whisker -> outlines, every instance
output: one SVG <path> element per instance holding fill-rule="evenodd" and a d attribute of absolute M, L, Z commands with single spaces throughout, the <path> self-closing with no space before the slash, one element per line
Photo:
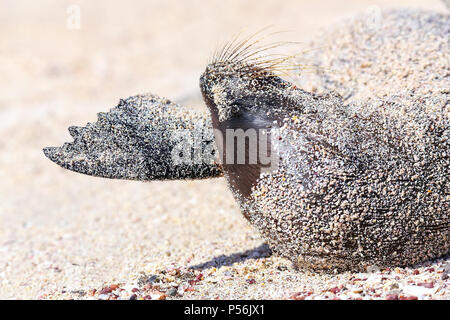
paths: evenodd
<path fill-rule="evenodd" d="M 269 28 L 270 28 L 274 25 L 270 25 L 261 29 L 248 37 L 249 38 L 244 39 L 236 45 L 236 48 L 233 48 L 233 50 L 232 54 L 234 54 L 234 52 L 244 45 L 253 38 L 259 34 L 263 32 Z M 215 58 L 214 62 L 220 62 L 220 60 L 216 59 Z"/>
<path fill-rule="evenodd" d="M 255 48 L 255 46 L 256 44 L 261 42 L 262 41 L 266 38 L 274 35 L 277 34 L 284 32 L 285 31 L 279 31 L 277 32 L 273 32 L 269 34 L 254 41 L 243 48 L 241 47 L 250 41 L 254 36 L 251 37 L 245 40 L 240 48 L 236 48 L 238 49 L 231 57 L 230 55 L 230 60 L 232 60 L 244 54 L 249 50 Z"/>
<path fill-rule="evenodd" d="M 229 54 L 229 50 L 232 48 L 235 43 L 239 38 L 242 32 L 243 31 L 239 31 L 232 40 L 232 41 L 228 43 L 228 47 L 226 48 L 225 49 L 223 53 L 219 58 L 219 61 L 227 61 L 227 58 Z"/>
<path fill-rule="evenodd" d="M 259 53 L 263 52 L 285 45 L 292 44 L 296 44 L 295 42 L 289 41 L 280 41 L 278 42 L 272 43 L 254 48 L 254 49 L 243 56 L 239 57 L 239 60 L 236 60 L 233 62 L 238 63 L 242 63 L 247 61 L 247 59 L 256 55 Z"/>
<path fill-rule="evenodd" d="M 289 45 L 298 45 L 304 43 L 296 41 L 277 41 L 264 44 L 264 40 L 275 35 L 289 31 L 278 31 L 265 34 L 263 33 L 273 26 L 269 25 L 255 32 L 244 39 L 240 39 L 243 33 L 242 30 L 236 33 L 231 40 L 226 42 L 221 46 L 217 46 L 209 62 L 211 64 L 222 63 L 226 63 L 230 72 L 246 72 L 256 77 L 273 75 L 277 76 L 281 74 L 290 77 L 289 72 L 296 70 L 312 70 L 316 72 L 323 71 L 339 73 L 337 71 L 307 64 L 295 63 L 296 58 L 314 50 L 318 50 L 328 47 L 325 46 L 303 50 L 295 54 L 271 53 L 268 51 L 281 47 Z"/>

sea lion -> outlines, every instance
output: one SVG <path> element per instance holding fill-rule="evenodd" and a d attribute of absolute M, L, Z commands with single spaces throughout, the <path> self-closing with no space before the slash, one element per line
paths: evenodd
<path fill-rule="evenodd" d="M 75 141 L 60 148 L 48 148 L 43 151 L 50 159 L 71 170 L 98 176 L 141 180 L 199 178 L 225 176 L 230 188 L 244 215 L 261 233 L 273 251 L 293 261 L 297 267 L 321 271 L 363 271 L 370 267 L 385 267 L 410 265 L 447 254 L 450 249 L 449 165 L 449 122 L 448 99 L 442 105 L 436 99 L 431 106 L 412 93 L 400 102 L 382 98 L 380 104 L 345 99 L 333 90 L 320 94 L 305 91 L 277 75 L 286 59 L 254 57 L 261 49 L 247 39 L 230 43 L 217 53 L 200 78 L 200 89 L 211 116 L 194 114 L 187 109 L 155 96 L 131 97 L 85 129 L 72 130 Z M 417 34 L 426 27 L 431 30 L 450 24 L 448 16 L 421 12 L 394 11 L 385 15 L 386 22 L 394 16 L 401 38 L 385 37 L 383 45 L 398 45 L 397 41 L 417 43 Z M 199 143 L 188 145 L 181 154 L 199 155 L 201 162 L 180 162 L 179 141 L 169 132 L 188 128 Z M 443 50 L 448 50 L 448 39 L 437 32 L 420 40 L 443 44 Z M 227 132 L 244 134 L 243 144 Z M 388 87 L 391 79 L 379 74 L 378 79 Z M 438 70 L 434 77 L 445 77 L 445 70 Z M 420 75 L 424 72 L 419 68 L 411 68 L 411 72 Z M 402 29 L 405 24 L 415 32 L 404 33 Z M 266 150 L 266 159 L 261 157 L 260 149 Z M 440 93 L 448 98 L 448 89 Z M 217 162 L 211 158 L 217 155 L 221 161 Z M 383 58 L 381 50 L 378 57 L 382 64 Z M 209 148 L 214 137 L 215 148 Z M 415 19 L 421 23 L 410 24 Z"/>

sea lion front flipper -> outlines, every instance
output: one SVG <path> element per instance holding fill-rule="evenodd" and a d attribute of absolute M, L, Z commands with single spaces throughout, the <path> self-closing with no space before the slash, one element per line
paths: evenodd
<path fill-rule="evenodd" d="M 60 147 L 50 147 L 43 150 L 45 154 L 50 160 L 67 169 L 89 175 L 109 178 L 135 180 L 196 179 L 222 176 L 222 171 L 215 161 L 215 155 L 214 136 L 211 122 L 206 113 L 191 110 L 154 95 L 137 95 L 121 101 L 118 105 L 106 113 L 99 113 L 97 122 L 88 124 L 84 127 L 70 127 L 69 131 L 75 141 L 67 143 Z"/>

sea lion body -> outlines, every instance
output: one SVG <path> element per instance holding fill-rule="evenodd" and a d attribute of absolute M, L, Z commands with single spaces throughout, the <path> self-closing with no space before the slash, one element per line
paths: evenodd
<path fill-rule="evenodd" d="M 259 71 L 254 79 L 248 71 L 241 80 L 239 73 L 226 74 L 222 62 L 208 67 L 201 79 L 201 87 L 205 101 L 211 112 L 213 126 L 225 136 L 225 129 L 265 129 L 279 141 L 276 148 L 279 158 L 279 167 L 271 172 L 261 173 L 262 165 L 256 165 L 250 170 L 248 164 L 224 163 L 223 168 L 231 189 L 245 216 L 264 236 L 274 251 L 292 260 L 300 267 L 314 269 L 360 270 L 375 266 L 408 265 L 447 253 L 449 248 L 449 224 L 448 197 L 445 193 L 448 187 L 448 129 L 445 117 L 438 121 L 431 117 L 422 123 L 414 123 L 414 113 L 398 116 L 397 110 L 382 108 L 367 110 L 362 114 L 358 106 L 344 104 L 339 95 L 317 95 L 306 92 L 285 81 Z M 411 134 L 409 127 L 423 129 Z"/>

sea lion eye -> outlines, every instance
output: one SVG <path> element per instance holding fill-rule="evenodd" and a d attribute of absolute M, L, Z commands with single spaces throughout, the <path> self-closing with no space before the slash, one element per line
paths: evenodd
<path fill-rule="evenodd" d="M 229 109 L 231 114 L 235 114 L 238 113 L 242 106 L 241 102 L 237 101 L 235 101 L 230 104 L 230 108 Z"/>

